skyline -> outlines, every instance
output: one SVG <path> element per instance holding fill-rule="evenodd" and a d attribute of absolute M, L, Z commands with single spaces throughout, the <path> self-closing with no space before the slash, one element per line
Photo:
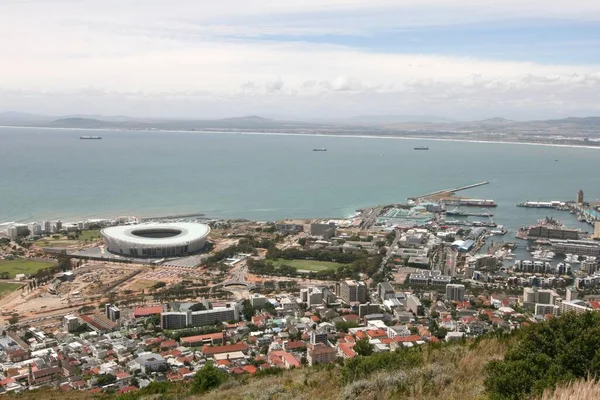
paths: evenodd
<path fill-rule="evenodd" d="M 14 39 L 0 42 L 5 61 L 0 66 L 0 111 L 15 111 L 54 115 L 77 114 L 132 115 L 143 117 L 182 118 L 219 118 L 248 115 L 287 119 L 345 118 L 360 115 L 403 114 L 425 114 L 461 120 L 474 120 L 500 116 L 518 120 L 529 120 L 600 114 L 600 101 L 596 94 L 600 88 L 600 23 L 600 4 L 588 0 L 533 2 L 524 5 L 512 0 L 502 2 L 435 0 L 418 1 L 374 1 L 338 0 L 290 2 L 283 3 L 261 0 L 248 4 L 234 0 L 216 4 L 200 1 L 178 1 L 177 6 L 161 1 L 147 1 L 144 7 L 118 1 L 30 1 L 26 3 L 11 0 L 0 5 L 2 35 Z"/>

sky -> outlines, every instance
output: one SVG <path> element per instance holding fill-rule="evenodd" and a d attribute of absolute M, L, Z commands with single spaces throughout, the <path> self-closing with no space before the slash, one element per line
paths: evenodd
<path fill-rule="evenodd" d="M 0 111 L 17 111 L 52 115 L 93 114 L 177 118 L 217 118 L 250 115 L 294 119 L 344 118 L 359 115 L 432 115 L 462 120 L 502 117 L 521 120 L 600 115 L 600 0 L 218 0 L 0 0 Z"/>

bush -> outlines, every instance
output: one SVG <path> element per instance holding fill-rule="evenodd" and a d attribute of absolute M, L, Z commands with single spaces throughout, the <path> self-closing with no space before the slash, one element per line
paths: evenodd
<path fill-rule="evenodd" d="M 589 376 L 599 376 L 600 370 L 600 313 L 577 314 L 569 313 L 561 317 L 529 326 L 517 332 L 510 344 L 503 360 L 490 362 L 486 368 L 485 386 L 493 399 L 523 399 L 541 395 L 545 389 L 553 388 L 558 384 Z"/>
<path fill-rule="evenodd" d="M 192 383 L 191 392 L 193 394 L 199 394 L 207 392 L 220 386 L 227 378 L 227 374 L 216 367 L 211 363 L 208 363 L 199 370 L 195 375 L 194 379 Z"/>

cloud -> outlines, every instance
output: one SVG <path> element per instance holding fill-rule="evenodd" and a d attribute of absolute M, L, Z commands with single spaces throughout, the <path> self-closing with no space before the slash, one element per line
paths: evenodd
<path fill-rule="evenodd" d="M 473 110 L 496 112 L 496 102 L 512 112 L 519 108 L 550 114 L 560 109 L 588 112 L 598 109 L 600 101 L 594 93 L 600 89 L 599 65 L 555 64 L 420 54 L 415 51 L 392 52 L 377 48 L 356 49 L 351 41 L 383 29 L 406 30 L 408 40 L 415 39 L 412 27 L 532 18 L 550 20 L 554 18 L 595 21 L 600 17 L 600 2 L 584 0 L 547 0 L 541 8 L 538 2 L 475 0 L 302 0 L 276 1 L 271 0 L 210 2 L 206 0 L 180 0 L 177 5 L 159 0 L 145 0 L 143 6 L 120 0 L 92 1 L 49 0 L 0 1 L 0 36 L 11 40 L 0 40 L 0 107 L 34 112 L 147 113 L 182 115 L 201 106 L 208 112 L 219 113 L 235 109 L 244 114 L 265 111 L 283 114 L 297 111 L 300 116 L 322 113 L 363 113 L 366 109 L 395 111 L 399 109 L 419 111 L 424 108 L 467 114 Z M 350 37 L 346 45 L 333 45 L 314 39 L 315 35 L 346 35 Z"/>

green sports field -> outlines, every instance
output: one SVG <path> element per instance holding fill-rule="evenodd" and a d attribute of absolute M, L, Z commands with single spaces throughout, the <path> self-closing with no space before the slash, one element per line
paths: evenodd
<path fill-rule="evenodd" d="M 305 260 L 297 260 L 281 259 L 281 258 L 273 261 L 274 266 L 288 265 L 298 270 L 304 270 L 317 272 L 327 270 L 334 270 L 344 265 L 344 264 L 332 262 L 325 261 Z"/>
<path fill-rule="evenodd" d="M 22 286 L 21 284 L 4 282 L 0 282 L 0 297 L 2 297 L 7 294 L 13 291 L 18 289 Z"/>
<path fill-rule="evenodd" d="M 34 274 L 38 271 L 42 269 L 50 267 L 56 264 L 46 261 L 41 261 L 18 259 L 13 260 L 0 260 L 0 273 L 5 272 L 9 273 L 10 278 L 14 278 L 16 274 Z"/>

